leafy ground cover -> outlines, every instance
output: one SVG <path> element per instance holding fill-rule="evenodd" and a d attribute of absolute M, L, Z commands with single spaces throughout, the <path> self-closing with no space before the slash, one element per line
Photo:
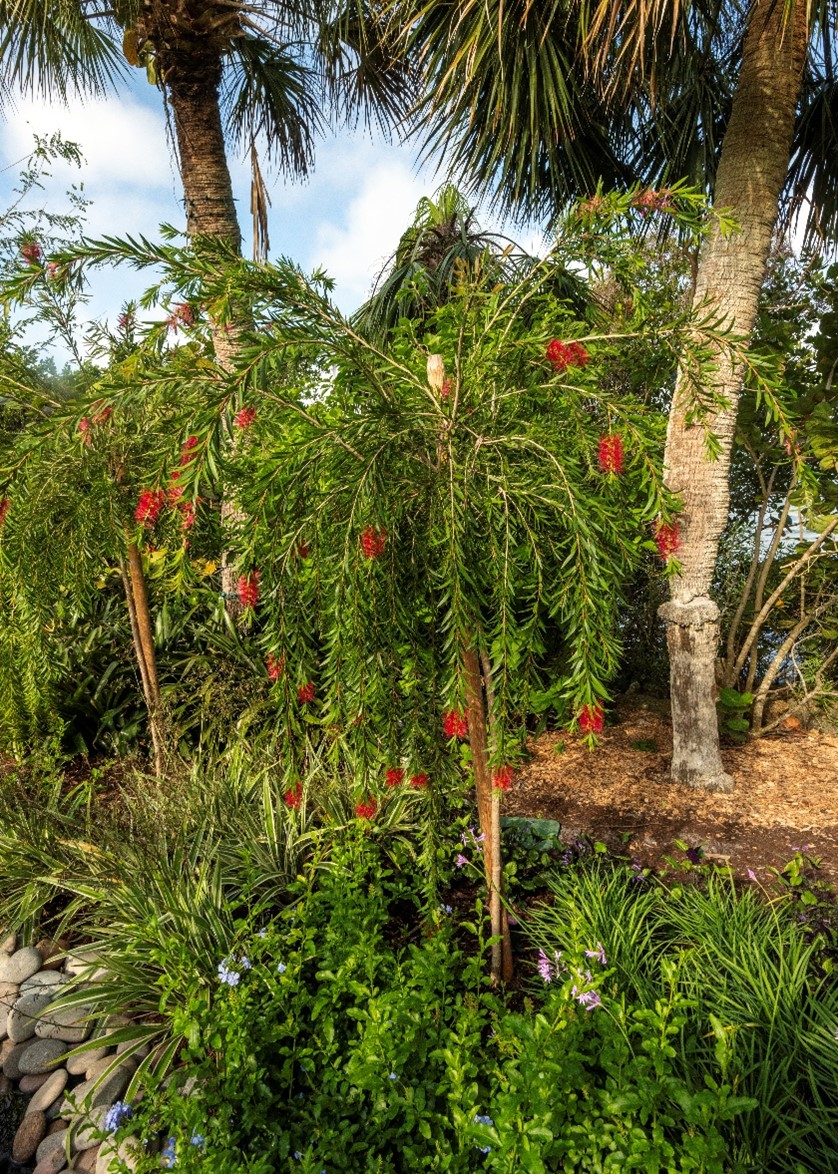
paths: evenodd
<path fill-rule="evenodd" d="M 353 809 L 354 781 L 322 770 L 305 780 L 298 802 L 288 803 L 276 780 L 241 770 L 173 781 L 169 794 L 126 774 L 118 795 L 101 802 L 101 779 L 69 788 L 58 776 L 6 779 L 0 828 L 0 920 L 87 939 L 111 974 L 93 996 L 95 1013 L 129 1012 L 125 1048 L 153 1045 L 125 1099 L 133 1108 L 119 1115 L 117 1138 L 136 1138 L 134 1168 L 147 1172 L 172 1162 L 187 1172 L 359 1171 L 804 1171 L 829 1169 L 838 1112 L 835 1072 L 838 995 L 831 979 L 836 937 L 825 894 L 809 883 L 805 859 L 772 886 L 740 886 L 730 872 L 700 862 L 663 878 L 590 842 L 563 843 L 554 824 L 505 823 L 508 889 L 515 903 L 516 980 L 504 989 L 490 983 L 480 838 L 465 792 L 452 791 L 439 811 L 421 790 L 400 789 L 370 817 Z"/>

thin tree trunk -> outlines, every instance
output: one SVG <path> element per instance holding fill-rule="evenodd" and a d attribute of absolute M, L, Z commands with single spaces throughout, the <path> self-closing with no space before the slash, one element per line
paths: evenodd
<path fill-rule="evenodd" d="M 500 822 L 501 790 L 494 786 L 491 793 L 492 803 L 491 815 L 493 840 L 497 845 L 497 851 L 493 859 L 493 886 L 498 895 L 498 900 L 503 940 L 502 967 L 502 977 L 505 983 L 512 980 L 514 970 L 508 912 L 502 902 L 503 892 L 502 869 L 502 844 Z M 494 752 L 497 748 L 496 731 L 497 716 L 490 658 L 487 654 L 481 652 L 481 661 L 486 700 L 487 718 L 487 727 L 490 751 Z"/>
<path fill-rule="evenodd" d="M 120 558 L 120 568 L 131 628 L 135 654 L 148 715 L 149 730 L 154 754 L 155 773 L 158 778 L 162 776 L 165 759 L 165 741 L 160 722 L 160 699 L 153 640 L 149 643 L 151 628 L 147 597 L 139 552 L 134 542 L 128 542 L 129 566 Z"/>
<path fill-rule="evenodd" d="M 486 713 L 478 655 L 475 649 L 463 648 L 463 659 L 470 744 L 480 826 L 484 837 L 483 846 L 484 867 L 490 898 L 491 933 L 493 938 L 491 965 L 492 983 L 499 984 L 506 970 L 511 969 L 511 943 L 507 919 L 503 917 L 500 887 L 502 868 L 499 821 L 499 801 L 492 793 L 488 751 Z"/>
<path fill-rule="evenodd" d="M 711 390 L 726 400 L 726 406 L 710 413 L 709 420 L 686 423 L 693 396 L 687 381 L 679 381 L 670 415 L 665 456 L 667 485 L 682 498 L 680 562 L 682 572 L 672 580 L 671 598 L 659 611 L 667 626 L 670 661 L 673 739 L 672 780 L 707 790 L 730 791 L 734 782 L 722 765 L 714 700 L 715 684 L 714 664 L 719 640 L 719 611 L 710 594 L 721 532 L 727 522 L 729 468 L 743 371 L 727 352 L 720 352 Z M 778 203 L 788 168 L 793 127 L 808 39 L 807 0 L 794 0 L 792 7 L 775 0 L 755 0 L 751 7 L 740 74 L 718 168 L 714 200 L 718 207 L 731 208 L 741 229 L 725 239 L 716 229 L 703 246 L 696 282 L 695 304 L 716 311 L 734 333 L 747 338 L 753 329 L 778 212 Z M 709 461 L 704 450 L 707 428 L 719 439 L 720 455 Z"/>

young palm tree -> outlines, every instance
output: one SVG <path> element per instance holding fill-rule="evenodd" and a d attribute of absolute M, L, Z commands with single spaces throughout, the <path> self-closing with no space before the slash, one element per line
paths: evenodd
<path fill-rule="evenodd" d="M 838 185 L 835 181 L 833 42 L 829 34 L 836 21 L 835 5 L 802 0 L 566 0 L 536 6 L 524 0 L 451 0 L 419 9 L 411 36 L 427 70 L 426 139 L 510 209 L 551 212 L 572 196 L 589 193 L 598 180 L 638 179 L 647 184 L 666 184 L 683 177 L 705 184 L 719 207 L 730 209 L 741 229 L 731 237 L 713 234 L 706 242 L 698 265 L 695 298 L 739 336 L 749 337 L 779 208 L 798 209 L 814 195 L 807 221 L 808 236 L 838 228 Z M 742 369 L 723 354 L 708 394 L 714 405 L 702 421 L 689 423 L 687 388 L 676 388 L 666 448 L 667 481 L 684 500 L 678 556 L 683 566 L 662 613 L 668 625 L 674 738 L 673 779 L 708 789 L 729 789 L 732 783 L 721 764 L 713 692 L 718 610 L 710 595 L 719 537 L 727 518 L 728 474 Z M 716 460 L 707 459 L 705 442 L 708 427 L 720 442 Z"/>

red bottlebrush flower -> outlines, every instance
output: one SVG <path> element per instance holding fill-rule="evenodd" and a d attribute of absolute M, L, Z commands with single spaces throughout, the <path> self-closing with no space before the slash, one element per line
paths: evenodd
<path fill-rule="evenodd" d="M 581 711 L 579 717 L 579 728 L 583 734 L 597 734 L 602 732 L 604 727 L 604 713 L 601 705 L 586 705 Z"/>
<path fill-rule="evenodd" d="M 598 455 L 599 468 L 601 472 L 613 475 L 620 475 L 623 471 L 623 464 L 624 458 L 622 437 L 619 433 L 602 435 L 599 440 Z"/>
<path fill-rule="evenodd" d="M 297 783 L 295 787 L 288 789 L 284 794 L 284 800 L 287 806 L 291 809 L 298 809 L 301 804 L 303 790 L 301 783 Z"/>
<path fill-rule="evenodd" d="M 249 428 L 254 422 L 257 412 L 256 407 L 243 407 L 233 416 L 233 422 L 235 426 L 241 429 Z"/>
<path fill-rule="evenodd" d="M 40 264 L 42 259 L 42 252 L 40 246 L 35 242 L 27 242 L 20 248 L 21 255 L 27 263 L 34 266 Z"/>
<path fill-rule="evenodd" d="M 84 417 L 79 421 L 78 428 L 78 432 L 81 434 L 83 443 L 89 446 L 91 443 L 91 438 L 89 432 L 91 424 L 89 417 Z"/>
<path fill-rule="evenodd" d="M 666 561 L 676 553 L 680 546 L 680 523 L 676 521 L 669 523 L 660 521 L 655 524 L 654 538 L 661 560 Z"/>
<path fill-rule="evenodd" d="M 119 330 L 123 332 L 127 332 L 134 327 L 134 317 L 132 313 L 128 312 L 122 312 L 119 316 L 117 322 Z"/>
<path fill-rule="evenodd" d="M 371 797 L 367 795 L 366 799 L 356 804 L 355 809 L 356 814 L 359 818 L 368 820 L 373 818 L 377 810 L 377 805 L 375 800 Z"/>
<path fill-rule="evenodd" d="M 459 710 L 448 710 L 443 713 L 443 731 L 446 738 L 450 738 L 454 737 L 463 739 L 468 736 L 468 722 L 465 713 Z"/>
<path fill-rule="evenodd" d="M 11 505 L 11 500 L 7 497 L 3 497 L 0 501 L 0 529 L 5 524 L 6 518 Z"/>
<path fill-rule="evenodd" d="M 309 681 L 308 683 L 302 684 L 298 687 L 298 699 L 301 704 L 307 704 L 314 701 L 315 691 L 313 682 Z"/>
<path fill-rule="evenodd" d="M 113 414 L 113 407 L 107 406 L 103 408 L 92 417 L 92 423 L 98 426 L 106 424 Z"/>
<path fill-rule="evenodd" d="M 191 529 L 195 523 L 197 516 L 197 502 L 188 501 L 180 506 L 182 517 L 181 526 L 181 530 L 185 531 Z"/>
<path fill-rule="evenodd" d="M 493 776 L 492 783 L 494 788 L 505 792 L 510 789 L 514 776 L 513 770 L 509 765 L 504 765 L 497 770 Z"/>
<path fill-rule="evenodd" d="M 590 357 L 584 346 L 580 342 L 576 341 L 565 343 L 558 339 L 552 339 L 546 349 L 546 357 L 556 371 L 562 372 L 570 366 L 584 367 L 588 362 Z"/>
<path fill-rule="evenodd" d="M 377 529 L 370 525 L 366 526 L 361 535 L 361 543 L 363 554 L 366 559 L 374 559 L 380 556 L 383 552 L 386 544 L 387 532 L 385 528 Z"/>
<path fill-rule="evenodd" d="M 140 495 L 134 514 L 135 520 L 147 528 L 153 527 L 166 500 L 166 496 L 162 490 L 144 490 Z"/>
<path fill-rule="evenodd" d="M 647 216 L 652 212 L 665 212 L 670 210 L 672 206 L 672 192 L 668 189 L 653 189 L 649 188 L 638 192 L 632 201 L 632 206 L 638 209 L 643 216 Z"/>
<path fill-rule="evenodd" d="M 310 554 L 310 544 L 304 540 L 300 540 L 297 544 L 296 549 L 296 553 L 300 559 L 307 559 Z"/>
<path fill-rule="evenodd" d="M 246 609 L 251 609 L 255 607 L 258 602 L 260 593 L 260 571 L 252 571 L 239 577 L 238 582 L 237 590 L 239 602 Z"/>
<path fill-rule="evenodd" d="M 425 788 L 428 784 L 428 775 L 425 773 L 420 773 L 411 777 L 410 782 L 411 786 L 417 789 Z"/>
<path fill-rule="evenodd" d="M 452 382 L 450 378 L 446 378 L 443 382 L 440 391 L 440 397 L 442 400 L 449 398 L 452 388 Z"/>
<path fill-rule="evenodd" d="M 166 325 L 176 333 L 180 327 L 190 327 L 195 325 L 195 313 L 192 306 L 187 303 L 182 303 L 174 307 L 172 312 L 166 320 Z"/>
<path fill-rule="evenodd" d="M 278 657 L 272 654 L 268 654 L 266 661 L 267 674 L 270 680 L 276 681 L 281 678 L 284 668 L 284 656 Z"/>
<path fill-rule="evenodd" d="M 385 780 L 387 787 L 394 787 L 400 785 L 404 779 L 404 770 L 400 768 L 391 768 L 386 771 Z"/>

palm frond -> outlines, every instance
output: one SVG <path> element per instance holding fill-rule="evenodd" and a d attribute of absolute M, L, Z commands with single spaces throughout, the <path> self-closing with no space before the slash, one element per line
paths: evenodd
<path fill-rule="evenodd" d="M 80 0 L 4 0 L 0 5 L 0 102 L 8 101 L 14 89 L 28 95 L 39 94 L 64 101 L 74 93 L 104 94 L 128 72 L 121 48 L 122 33 L 115 21 L 106 18 L 94 21 L 88 16 L 86 3 Z"/>
<path fill-rule="evenodd" d="M 228 133 L 242 146 L 249 147 L 253 140 L 262 137 L 266 145 L 266 156 L 277 161 L 282 170 L 289 174 L 300 176 L 307 174 L 313 162 L 315 137 L 322 131 L 323 122 L 316 96 L 317 79 L 310 66 L 304 63 L 293 49 L 253 35 L 245 35 L 231 41 L 224 74 L 222 100 L 226 112 Z"/>
<path fill-rule="evenodd" d="M 835 242 L 838 237 L 838 124 L 838 80 L 830 69 L 811 69 L 804 85 L 804 91 L 796 125 L 782 218 L 787 227 L 802 217 L 804 248 L 820 247 L 825 239 Z"/>

